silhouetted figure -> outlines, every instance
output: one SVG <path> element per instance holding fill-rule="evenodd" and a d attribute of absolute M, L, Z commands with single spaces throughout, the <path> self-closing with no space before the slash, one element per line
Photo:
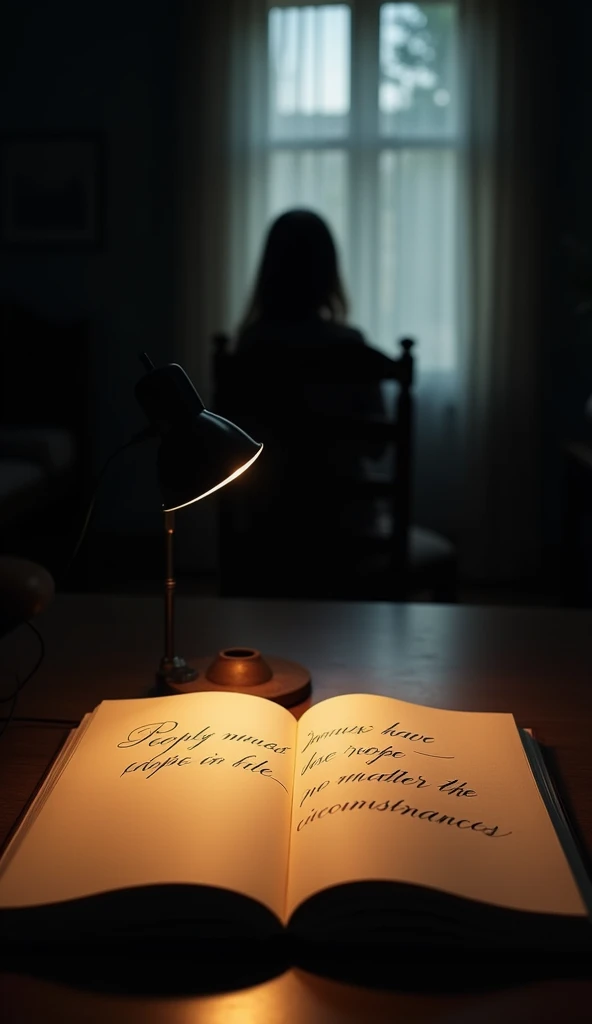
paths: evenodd
<path fill-rule="evenodd" d="M 367 344 L 361 332 L 345 324 L 349 305 L 339 270 L 336 248 L 328 226 L 320 216 L 306 209 L 295 209 L 278 216 L 268 232 L 251 299 L 238 332 L 237 351 L 270 354 L 270 347 L 281 346 L 289 357 L 294 351 L 318 350 L 329 346 L 337 364 L 343 346 Z M 322 390 L 312 378 L 307 383 L 307 393 L 301 397 L 310 409 L 322 415 L 379 415 L 384 411 L 379 385 L 370 387 L 363 381 L 345 377 L 335 366 L 335 386 L 328 389 L 324 380 Z"/>
<path fill-rule="evenodd" d="M 278 217 L 268 232 L 252 295 L 237 335 L 236 352 L 245 371 L 246 400 L 252 414 L 246 425 L 266 445 L 258 485 L 252 487 L 252 534 L 267 565 L 277 563 L 277 574 L 288 573 L 306 580 L 313 573 L 331 573 L 343 568 L 344 545 L 353 532 L 372 528 L 375 513 L 369 503 L 356 506 L 339 496 L 347 479 L 364 477 L 367 458 L 375 458 L 383 452 L 340 436 L 339 417 L 375 417 L 385 413 L 379 381 L 360 371 L 361 357 L 388 358 L 367 345 L 361 332 L 345 324 L 348 306 L 333 238 L 324 220 L 312 211 L 296 208 Z"/>

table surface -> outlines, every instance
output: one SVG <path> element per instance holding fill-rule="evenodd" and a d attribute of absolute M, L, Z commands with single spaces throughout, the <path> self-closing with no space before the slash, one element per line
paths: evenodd
<path fill-rule="evenodd" d="M 571 810 L 586 849 L 592 851 L 592 611 L 414 604 L 305 602 L 180 598 L 177 602 L 177 649 L 190 661 L 232 646 L 256 647 L 264 656 L 288 658 L 305 665 L 312 675 L 312 702 L 344 692 L 375 692 L 422 704 L 462 710 L 512 711 L 519 724 L 532 727 L 540 741 L 552 749 Z M 149 997 L 102 992 L 14 970 L 0 975 L 0 1001 L 7 1020 L 81 1021 L 234 1021 L 322 1022 L 382 1020 L 492 1021 L 504 1016 L 511 1020 L 589 1020 L 592 1003 L 592 981 L 550 975 L 547 980 L 474 992 L 405 990 L 379 991 L 292 969 L 272 979 L 231 991 L 198 995 Z M 158 598 L 102 595 L 61 595 L 37 623 L 47 647 L 44 662 L 19 699 L 15 721 L 0 742 L 0 837 L 8 833 L 72 723 L 103 699 L 149 696 L 161 652 L 162 604 Z M 0 676 L 7 691 L 17 670 L 23 674 L 36 657 L 36 638 L 23 628 L 0 643 Z M 298 716 L 309 704 L 293 709 Z"/>

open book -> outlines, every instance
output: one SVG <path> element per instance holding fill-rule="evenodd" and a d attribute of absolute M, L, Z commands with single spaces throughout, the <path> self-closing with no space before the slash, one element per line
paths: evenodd
<path fill-rule="evenodd" d="M 0 861 L 0 937 L 5 940 L 165 934 L 216 938 L 260 937 L 283 931 L 322 942 L 343 941 L 578 948 L 588 943 L 589 882 L 533 738 L 518 729 L 511 714 L 446 711 L 373 695 L 343 695 L 312 706 L 298 722 L 280 705 L 250 695 L 209 693 L 103 702 L 74 730 Z"/>

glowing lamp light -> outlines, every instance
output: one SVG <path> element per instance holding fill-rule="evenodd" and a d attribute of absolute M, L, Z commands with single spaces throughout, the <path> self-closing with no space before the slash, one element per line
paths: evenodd
<path fill-rule="evenodd" d="M 177 505 L 173 507 L 164 509 L 165 512 L 170 511 L 176 511 L 189 505 L 199 501 L 225 486 L 246 471 L 258 457 L 263 448 L 261 444 L 259 449 L 246 463 L 242 465 L 222 481 L 203 493 L 181 505 Z"/>

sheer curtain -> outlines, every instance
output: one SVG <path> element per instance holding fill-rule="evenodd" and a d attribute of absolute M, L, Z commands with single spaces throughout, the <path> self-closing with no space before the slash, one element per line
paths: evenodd
<path fill-rule="evenodd" d="M 209 339 L 215 330 L 233 330 L 245 306 L 267 225 L 280 211 L 295 205 L 308 205 L 326 217 L 336 237 L 351 303 L 350 319 L 372 343 L 392 354 L 399 337 L 411 334 L 418 342 L 415 520 L 457 536 L 467 523 L 468 571 L 478 574 L 493 551 L 493 529 L 472 530 L 473 516 L 488 518 L 491 481 L 478 454 L 497 441 L 491 386 L 497 395 L 509 370 L 507 360 L 496 361 L 496 385 L 489 381 L 494 350 L 499 350 L 497 327 L 489 324 L 499 262 L 511 241 L 512 225 L 495 249 L 493 227 L 505 188 L 491 183 L 500 146 L 499 101 L 488 120 L 488 141 L 481 145 L 480 105 L 513 89 L 513 81 L 499 94 L 507 51 L 490 47 L 490 23 L 505 18 L 503 0 L 446 0 L 427 3 L 381 3 L 377 0 L 314 4 L 297 0 L 217 0 L 216 5 L 187 4 L 183 26 L 178 206 L 180 250 L 179 347 L 196 380 L 207 381 Z M 461 488 L 459 456 L 480 479 L 474 490 Z M 460 438 L 475 430 L 475 444 L 460 447 Z M 504 466 L 495 487 L 504 485 Z M 481 51 L 489 58 L 481 69 Z"/>
<path fill-rule="evenodd" d="M 459 362 L 460 434 L 462 439 L 461 552 L 465 574 L 475 578 L 502 580 L 533 577 L 540 565 L 542 492 L 541 487 L 541 427 L 540 388 L 542 349 L 543 256 L 546 240 L 542 229 L 546 222 L 543 193 L 545 141 L 549 96 L 546 86 L 547 75 L 537 27 L 540 12 L 535 0 L 507 4 L 500 0 L 461 0 L 461 71 L 465 103 L 466 149 L 463 171 L 459 258 L 462 274 Z"/>

